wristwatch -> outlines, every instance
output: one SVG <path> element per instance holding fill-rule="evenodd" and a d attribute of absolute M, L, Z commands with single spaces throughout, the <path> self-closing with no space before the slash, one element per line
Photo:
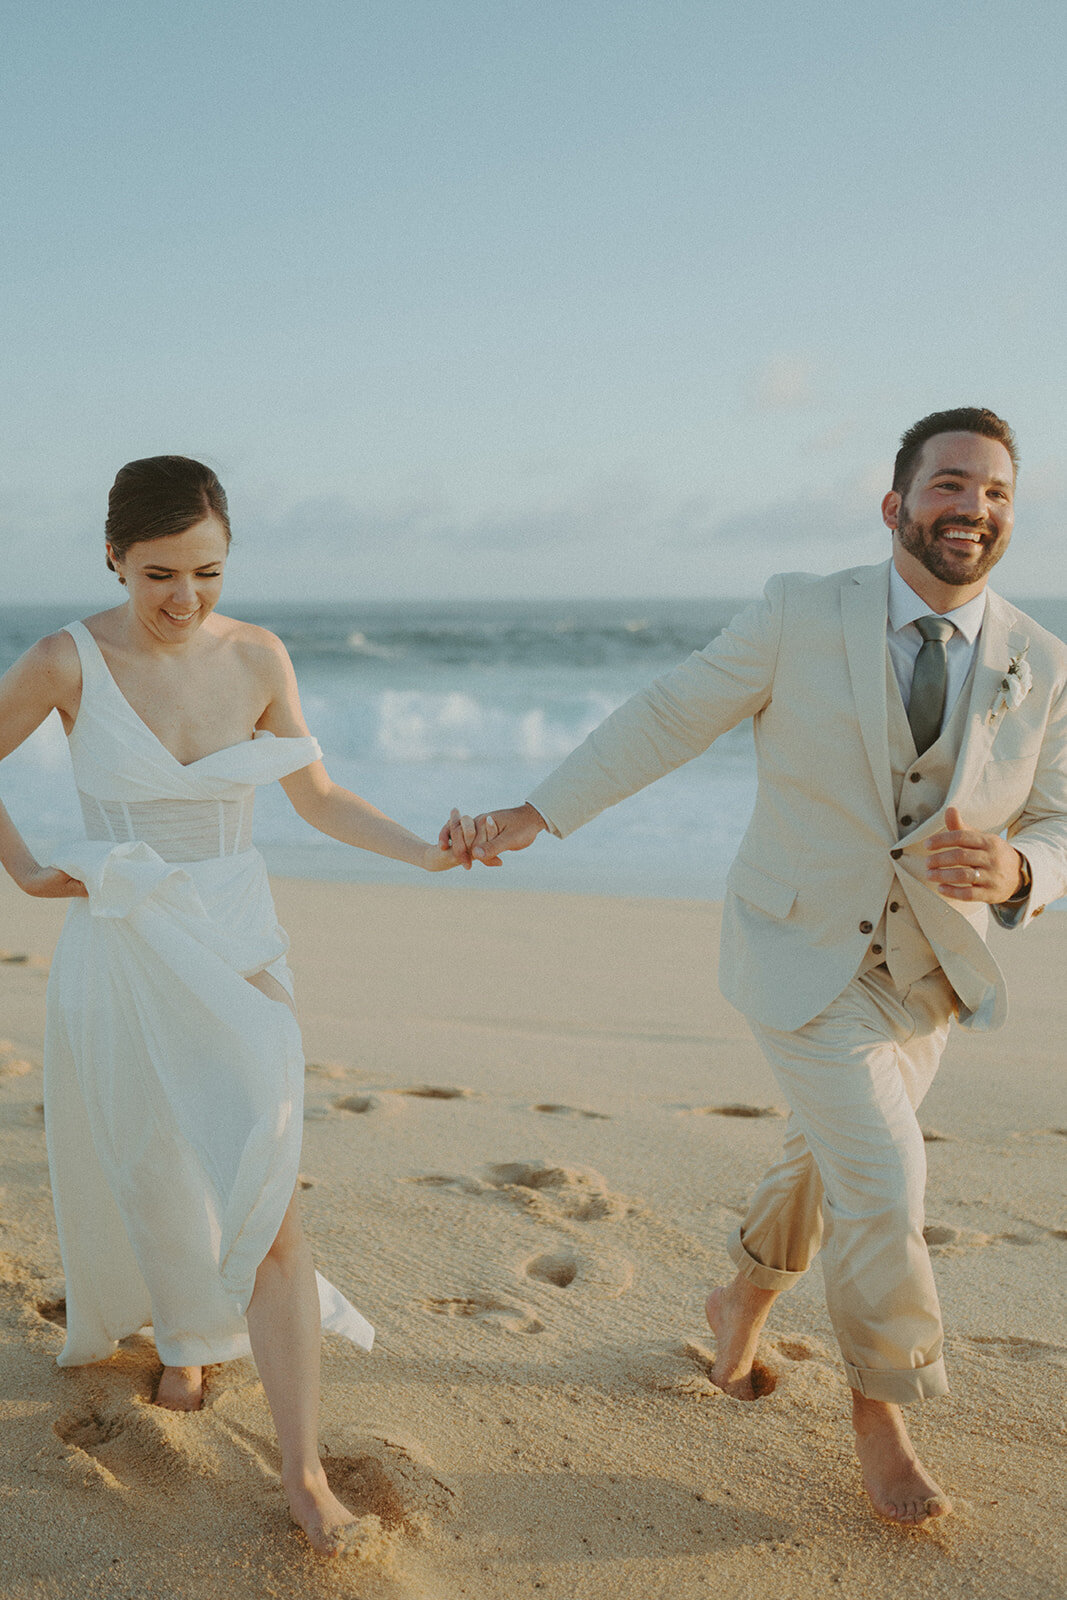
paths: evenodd
<path fill-rule="evenodd" d="M 1032 875 L 1030 865 L 1027 857 L 1018 851 L 1020 862 L 1020 884 L 1018 888 L 1005 904 L 1012 904 L 1021 903 L 1028 897 L 1032 886 Z"/>

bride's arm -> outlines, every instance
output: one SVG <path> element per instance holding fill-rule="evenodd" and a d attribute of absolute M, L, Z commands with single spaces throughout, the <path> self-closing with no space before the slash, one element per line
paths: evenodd
<path fill-rule="evenodd" d="M 453 850 L 428 841 L 409 831 L 358 795 L 332 781 L 321 759 L 281 780 L 282 787 L 297 813 L 314 828 L 347 844 L 433 871 L 443 871 L 462 863 Z M 272 639 L 266 663 L 270 678 L 270 700 L 256 727 L 282 737 L 307 737 L 309 732 L 301 708 L 295 675 L 287 653 L 279 641 Z M 453 831 L 473 843 L 475 832 L 473 822 L 454 815 Z"/>
<path fill-rule="evenodd" d="M 76 649 L 68 634 L 56 634 L 38 642 L 18 660 L 0 680 L 0 760 L 12 752 L 41 725 L 53 709 L 59 710 L 68 726 L 72 724 L 80 696 L 80 677 Z M 86 895 L 85 886 L 58 869 L 39 865 L 4 806 L 0 803 L 0 863 L 20 888 L 34 897 L 63 898 Z"/>

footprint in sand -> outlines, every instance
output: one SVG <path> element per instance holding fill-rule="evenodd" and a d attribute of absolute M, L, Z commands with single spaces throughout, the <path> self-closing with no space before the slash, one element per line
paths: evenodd
<path fill-rule="evenodd" d="M 422 1302 L 422 1309 L 438 1315 L 474 1320 L 478 1323 L 513 1333 L 535 1334 L 544 1330 L 544 1324 L 527 1306 L 486 1295 L 474 1295 L 465 1297 L 443 1298 L 432 1297 Z"/>
<path fill-rule="evenodd" d="M 984 1248 L 999 1243 L 1025 1245 L 1037 1242 L 1044 1230 L 1036 1230 L 1032 1232 L 1004 1232 L 993 1234 L 947 1224 L 928 1223 L 922 1232 L 929 1248 L 942 1252 L 964 1249 Z"/>
<path fill-rule="evenodd" d="M 611 1120 L 610 1115 L 589 1109 L 579 1108 L 564 1104 L 545 1103 L 532 1106 L 533 1111 L 545 1114 L 597 1120 Z"/>
<path fill-rule="evenodd" d="M 402 1180 L 424 1186 L 450 1189 L 456 1192 L 471 1195 L 480 1195 L 488 1191 L 488 1186 L 480 1180 L 460 1175 L 436 1174 L 427 1174 Z"/>
<path fill-rule="evenodd" d="M 67 1308 L 65 1295 L 60 1294 L 39 1299 L 35 1303 L 35 1309 L 42 1318 L 62 1328 L 66 1328 L 67 1322 Z"/>
<path fill-rule="evenodd" d="M 711 1115 L 743 1119 L 754 1119 L 769 1118 L 780 1119 L 788 1116 L 788 1110 L 777 1106 L 758 1106 L 742 1103 L 714 1106 L 702 1106 L 685 1108 L 689 1115 Z"/>
<path fill-rule="evenodd" d="M 591 1168 L 561 1167 L 539 1160 L 496 1164 L 487 1169 L 489 1187 L 538 1216 L 552 1219 L 560 1217 L 577 1221 L 617 1220 L 637 1210 L 625 1197 L 612 1193 L 602 1175 Z"/>
<path fill-rule="evenodd" d="M 456 1491 L 416 1449 L 381 1437 L 366 1442 L 357 1455 L 324 1454 L 323 1462 L 331 1489 L 359 1515 L 376 1519 L 390 1533 L 420 1534 L 454 1511 L 457 1499 Z"/>
<path fill-rule="evenodd" d="M 671 1354 L 669 1360 L 643 1376 L 644 1386 L 656 1391 L 700 1398 L 727 1398 L 724 1393 L 713 1381 L 711 1375 L 714 1365 L 714 1354 L 701 1341 L 687 1340 Z M 753 1367 L 753 1385 L 758 1400 L 772 1393 L 778 1382 L 777 1374 L 758 1358 Z"/>
<path fill-rule="evenodd" d="M 6 950 L 0 950 L 0 964 L 22 967 L 27 967 L 37 972 L 46 973 L 49 968 L 49 962 L 43 957 L 31 952 L 14 952 Z"/>
<path fill-rule="evenodd" d="M 429 1174 L 407 1180 L 426 1185 L 450 1189 L 463 1194 L 497 1196 L 520 1206 L 538 1220 L 552 1223 L 563 1219 L 577 1221 L 615 1220 L 638 1213 L 640 1208 L 625 1197 L 612 1193 L 602 1175 L 592 1169 L 559 1167 L 540 1160 L 492 1165 L 486 1169 L 487 1178 L 483 1180 L 463 1175 Z"/>
<path fill-rule="evenodd" d="M 12 1078 L 22 1076 L 33 1070 L 34 1063 L 19 1056 L 13 1043 L 7 1040 L 0 1040 L 0 1077 Z"/>
<path fill-rule="evenodd" d="M 306 1073 L 334 1081 L 339 1081 L 349 1077 L 348 1072 L 340 1065 L 336 1063 L 307 1063 L 305 1069 Z"/>
<path fill-rule="evenodd" d="M 335 1109 L 356 1114 L 367 1114 L 379 1108 L 380 1101 L 372 1095 L 355 1094 L 342 1097 L 332 1101 Z"/>
<path fill-rule="evenodd" d="M 520 1269 L 523 1276 L 535 1282 L 549 1285 L 558 1289 L 572 1288 L 615 1296 L 629 1288 L 633 1279 L 633 1263 L 622 1257 L 600 1253 L 594 1255 L 568 1247 L 538 1254 L 526 1261 Z"/>
<path fill-rule="evenodd" d="M 979 1348 L 981 1353 L 991 1353 L 1021 1362 L 1044 1362 L 1060 1366 L 1067 1365 L 1067 1347 L 1016 1336 L 985 1336 L 973 1335 L 963 1341 Z"/>
<path fill-rule="evenodd" d="M 142 1402 L 107 1402 L 97 1395 L 61 1417 L 53 1424 L 55 1433 L 69 1448 L 67 1464 L 77 1475 L 91 1468 L 94 1476 L 113 1488 L 157 1488 L 172 1491 L 192 1482 L 199 1471 L 195 1458 L 186 1447 L 184 1429 L 200 1426 L 201 1413 L 179 1414 Z"/>
<path fill-rule="evenodd" d="M 449 1100 L 473 1098 L 473 1091 L 468 1088 L 460 1087 L 425 1085 L 420 1085 L 398 1090 L 402 1094 L 418 1098 L 434 1100 Z"/>
<path fill-rule="evenodd" d="M 795 1363 L 802 1363 L 812 1361 L 821 1361 L 833 1364 L 835 1360 L 834 1354 L 819 1340 L 811 1338 L 798 1339 L 787 1337 L 780 1337 L 769 1341 L 770 1347 L 788 1361 Z"/>

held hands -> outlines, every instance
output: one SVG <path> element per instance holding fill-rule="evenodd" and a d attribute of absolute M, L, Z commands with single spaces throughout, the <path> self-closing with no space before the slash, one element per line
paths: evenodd
<path fill-rule="evenodd" d="M 967 901 L 982 901 L 996 905 L 1004 903 L 1020 891 L 1023 879 L 1021 854 L 998 835 L 980 832 L 966 827 L 958 810 L 954 806 L 946 809 L 946 829 L 926 841 L 927 857 L 926 877 L 929 884 L 945 897 Z"/>
<path fill-rule="evenodd" d="M 461 817 L 457 810 L 453 810 L 449 821 L 440 832 L 439 846 L 442 851 L 451 851 L 457 863 L 469 870 L 475 860 L 489 867 L 501 866 L 501 852 L 526 849 L 546 826 L 544 820 L 532 805 L 528 804 L 481 815 L 477 818 Z"/>
<path fill-rule="evenodd" d="M 469 871 L 472 865 L 472 849 L 479 838 L 486 842 L 495 840 L 497 829 L 492 817 L 479 817 L 477 821 L 453 808 L 449 821 L 442 828 L 437 845 L 428 848 L 427 867 L 432 871 L 444 871 L 456 866 L 462 866 Z M 485 864 L 500 865 L 498 858 Z"/>

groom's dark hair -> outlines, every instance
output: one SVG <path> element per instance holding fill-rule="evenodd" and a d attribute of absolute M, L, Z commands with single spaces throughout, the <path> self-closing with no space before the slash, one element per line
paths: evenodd
<path fill-rule="evenodd" d="M 892 489 L 905 497 L 910 488 L 921 450 L 928 439 L 945 432 L 970 432 L 993 439 L 1003 444 L 1011 459 L 1014 473 L 1018 472 L 1018 454 L 1013 430 L 1007 423 L 988 408 L 960 407 L 930 414 L 912 425 L 903 435 L 895 461 Z"/>

